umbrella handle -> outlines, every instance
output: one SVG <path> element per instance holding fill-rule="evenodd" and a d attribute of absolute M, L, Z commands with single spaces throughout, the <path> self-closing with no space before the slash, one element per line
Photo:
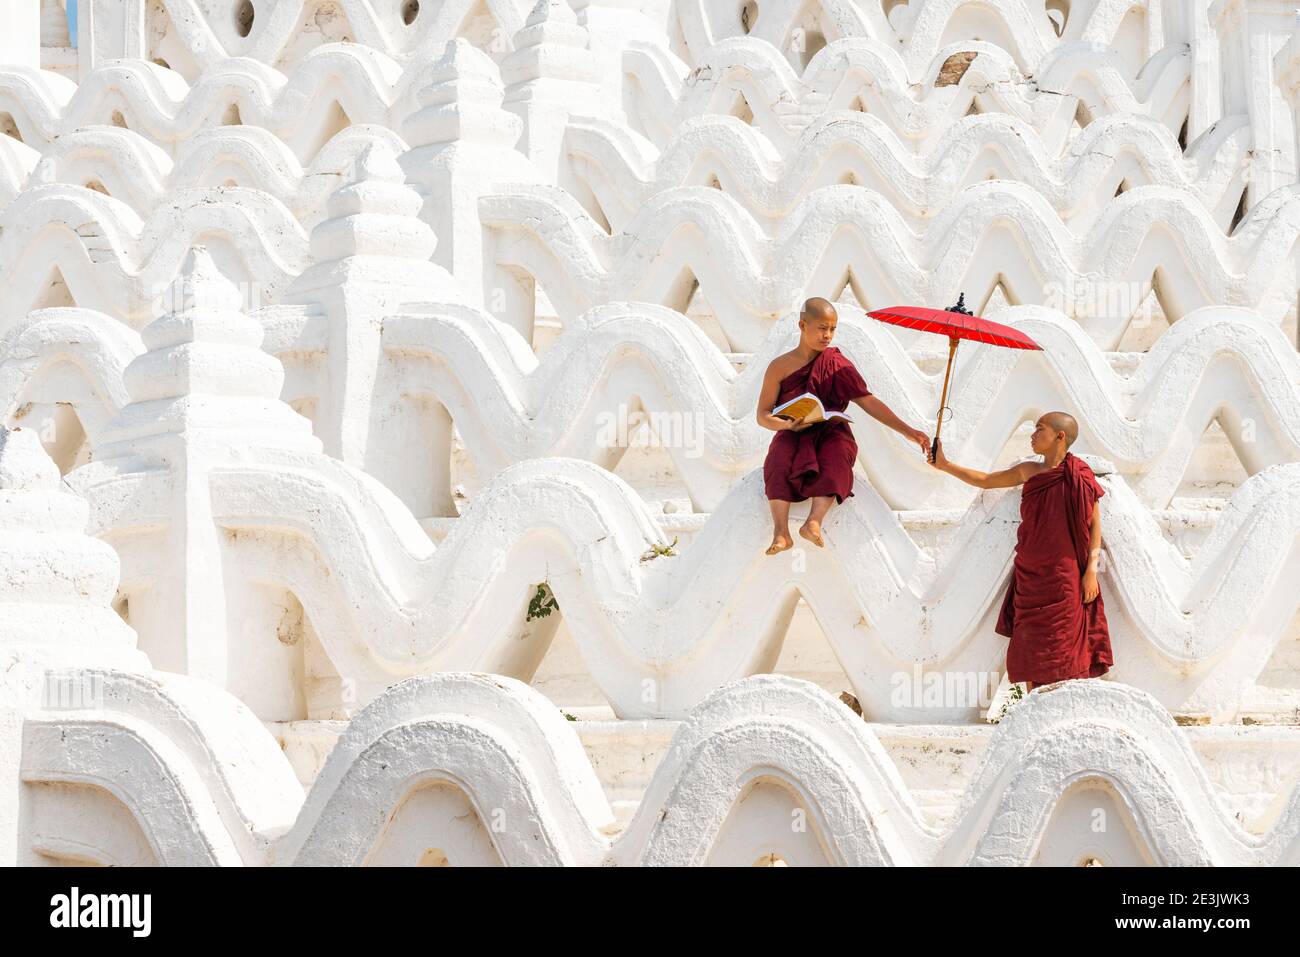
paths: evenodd
<path fill-rule="evenodd" d="M 936 461 L 937 452 L 942 423 L 942 413 L 947 404 L 947 399 L 953 362 L 959 341 L 958 337 L 950 337 L 950 348 L 940 404 L 936 419 L 936 429 L 928 458 L 931 463 Z"/>

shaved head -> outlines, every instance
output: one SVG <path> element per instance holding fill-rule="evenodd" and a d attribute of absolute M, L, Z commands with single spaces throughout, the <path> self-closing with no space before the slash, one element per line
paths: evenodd
<path fill-rule="evenodd" d="M 1078 424 L 1073 416 L 1064 412 L 1055 411 L 1044 414 L 1040 420 L 1044 423 L 1054 432 L 1063 432 L 1065 436 L 1065 444 L 1067 449 L 1074 443 L 1078 436 Z"/>
<path fill-rule="evenodd" d="M 833 304 L 825 298 L 819 297 L 813 297 L 806 300 L 802 308 L 801 317 L 811 320 L 823 319 L 832 320 L 837 318 L 837 313 Z"/>

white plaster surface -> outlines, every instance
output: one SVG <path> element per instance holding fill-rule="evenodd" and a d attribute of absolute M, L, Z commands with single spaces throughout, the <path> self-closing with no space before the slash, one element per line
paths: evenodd
<path fill-rule="evenodd" d="M 910 2 L 716 4 L 702 0 L 253 0 L 83 0 L 75 50 L 60 3 L 12 0 L 0 25 L 0 788 L 0 863 L 295 865 L 1247 864 L 1300 864 L 1300 332 L 1297 322 L 1299 49 L 1290 12 L 1255 2 L 1216 3 L 1205 17 L 1161 0 Z M 929 469 L 899 437 L 859 415 L 856 492 L 826 523 L 827 548 L 772 557 L 760 468 L 770 436 L 752 418 L 765 365 L 794 344 L 802 299 L 820 294 L 838 302 L 837 344 L 901 418 L 933 431 L 946 353 L 942 340 L 876 323 L 865 312 L 900 302 L 947 306 L 962 292 L 975 311 L 1034 336 L 1042 353 L 962 346 L 944 447 L 974 468 L 1002 468 L 1028 452 L 1026 423 L 1056 407 L 1079 418 L 1081 453 L 1103 482 L 1103 588 L 1117 660 L 1106 680 L 1050 686 L 1000 712 L 1005 641 L 992 628 L 1011 564 L 1018 492 L 978 493 Z M 952 694 L 967 678 L 999 692 L 992 702 Z M 852 692 L 866 720 L 835 698 Z"/>

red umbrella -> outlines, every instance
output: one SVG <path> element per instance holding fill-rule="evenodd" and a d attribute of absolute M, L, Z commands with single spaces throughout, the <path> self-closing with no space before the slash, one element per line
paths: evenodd
<path fill-rule="evenodd" d="M 950 341 L 950 349 L 940 405 L 930 457 L 933 462 L 938 443 L 942 420 L 942 413 L 946 406 L 951 371 L 958 343 L 963 339 L 973 340 L 1007 348 L 1041 350 L 1040 346 L 1028 336 L 1013 328 L 975 316 L 966 308 L 962 292 L 956 305 L 945 310 L 908 306 L 892 307 L 867 313 L 870 317 L 892 324 L 948 336 Z"/>

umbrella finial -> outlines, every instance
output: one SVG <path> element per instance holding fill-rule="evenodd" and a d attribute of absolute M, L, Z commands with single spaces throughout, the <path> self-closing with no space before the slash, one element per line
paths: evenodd
<path fill-rule="evenodd" d="M 959 298 L 957 304 L 949 309 L 948 311 L 966 315 L 973 315 L 968 308 L 966 308 L 964 300 L 964 292 L 959 292 Z"/>

